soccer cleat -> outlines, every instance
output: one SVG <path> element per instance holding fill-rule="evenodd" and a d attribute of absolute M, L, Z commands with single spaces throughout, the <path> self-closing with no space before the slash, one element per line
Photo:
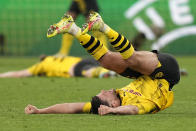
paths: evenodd
<path fill-rule="evenodd" d="M 88 32 L 89 31 L 97 30 L 100 31 L 100 30 L 104 25 L 104 23 L 100 15 L 96 12 L 91 12 L 88 19 L 88 23 L 84 24 L 82 28 L 82 34 L 84 34 Z"/>
<path fill-rule="evenodd" d="M 74 22 L 73 18 L 72 17 L 72 16 L 65 14 L 59 22 L 55 24 L 51 25 L 47 32 L 47 36 L 48 38 L 56 36 L 58 34 L 65 33 L 69 33 L 69 31 L 72 26 Z"/>

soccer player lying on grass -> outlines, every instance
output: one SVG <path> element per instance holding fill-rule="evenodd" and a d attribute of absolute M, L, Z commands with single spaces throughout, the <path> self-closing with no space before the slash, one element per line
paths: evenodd
<path fill-rule="evenodd" d="M 35 106 L 29 105 L 25 108 L 25 114 L 35 114 L 58 113 L 76 113 L 89 112 L 102 115 L 109 114 L 139 114 L 154 113 L 164 109 L 170 106 L 173 102 L 173 93 L 172 89 L 174 85 L 178 83 L 180 79 L 179 67 L 177 61 L 171 56 L 167 54 L 159 53 L 155 51 L 151 52 L 147 51 L 135 51 L 133 47 L 129 41 L 123 36 L 119 34 L 104 23 L 101 17 L 98 13 L 93 12 L 89 18 L 89 22 L 82 31 L 74 22 L 71 16 L 65 15 L 62 20 L 58 23 L 50 27 L 48 33 L 48 37 L 51 37 L 61 33 L 69 33 L 76 37 L 80 42 L 83 47 L 104 67 L 110 70 L 112 70 L 125 77 L 136 79 L 125 87 L 120 89 L 105 91 L 103 90 L 97 95 L 92 98 L 91 102 L 83 103 L 69 103 L 59 104 L 42 109 L 37 109 Z M 103 32 L 108 38 L 112 45 L 118 52 L 112 52 L 107 49 L 100 41 L 86 33 L 89 30 L 97 30 Z"/>
<path fill-rule="evenodd" d="M 46 57 L 42 57 L 40 62 L 32 66 L 27 69 L 16 71 L 7 72 L 3 73 L 0 73 L 0 78 L 11 77 L 23 77 L 38 76 L 57 77 L 63 77 L 67 78 L 72 77 L 100 77 L 98 78 L 107 77 L 112 77 L 116 75 L 116 73 L 112 71 L 110 71 L 101 67 L 100 66 L 98 62 L 93 59 L 88 58 L 84 59 L 83 59 L 79 57 L 68 56 L 64 57 L 48 56 L 44 56 Z"/>

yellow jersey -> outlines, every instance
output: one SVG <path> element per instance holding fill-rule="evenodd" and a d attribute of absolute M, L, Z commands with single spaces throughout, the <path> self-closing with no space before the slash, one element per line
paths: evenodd
<path fill-rule="evenodd" d="M 128 85 L 122 88 L 118 89 L 116 89 L 116 92 L 119 96 L 121 100 L 121 106 L 130 105 L 134 105 L 138 107 L 139 109 L 139 114 L 154 113 L 164 109 L 170 106 L 173 102 L 173 92 L 171 91 L 169 91 L 169 83 L 164 79 L 152 79 L 148 76 L 141 76 L 132 82 Z M 83 109 L 84 112 L 90 112 L 91 106 L 91 104 L 87 102 Z"/>
<path fill-rule="evenodd" d="M 34 65 L 29 68 L 28 67 L 28 71 L 34 75 L 38 75 L 42 76 L 42 75 L 50 77 L 66 77 L 66 78 L 70 77 L 70 76 L 69 72 L 72 67 L 83 59 L 79 58 L 80 57 L 70 57 L 72 56 L 62 57 L 60 58 L 52 56 L 49 56 L 47 57 L 42 61 Z"/>

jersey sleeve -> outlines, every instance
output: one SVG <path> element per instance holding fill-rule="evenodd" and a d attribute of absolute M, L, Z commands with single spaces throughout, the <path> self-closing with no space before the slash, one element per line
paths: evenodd
<path fill-rule="evenodd" d="M 92 103 L 89 102 L 85 103 L 85 104 L 83 108 L 83 113 L 90 113 L 91 108 L 91 104 Z"/>
<path fill-rule="evenodd" d="M 41 68 L 40 63 L 38 63 L 28 68 L 27 70 L 34 75 L 36 75 L 40 74 L 42 69 Z"/>

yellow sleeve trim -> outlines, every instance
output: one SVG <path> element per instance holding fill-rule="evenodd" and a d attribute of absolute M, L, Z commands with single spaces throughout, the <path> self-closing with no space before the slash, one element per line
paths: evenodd
<path fill-rule="evenodd" d="M 91 107 L 91 103 L 89 102 L 85 104 L 83 108 L 83 112 L 86 113 L 90 113 Z"/>

